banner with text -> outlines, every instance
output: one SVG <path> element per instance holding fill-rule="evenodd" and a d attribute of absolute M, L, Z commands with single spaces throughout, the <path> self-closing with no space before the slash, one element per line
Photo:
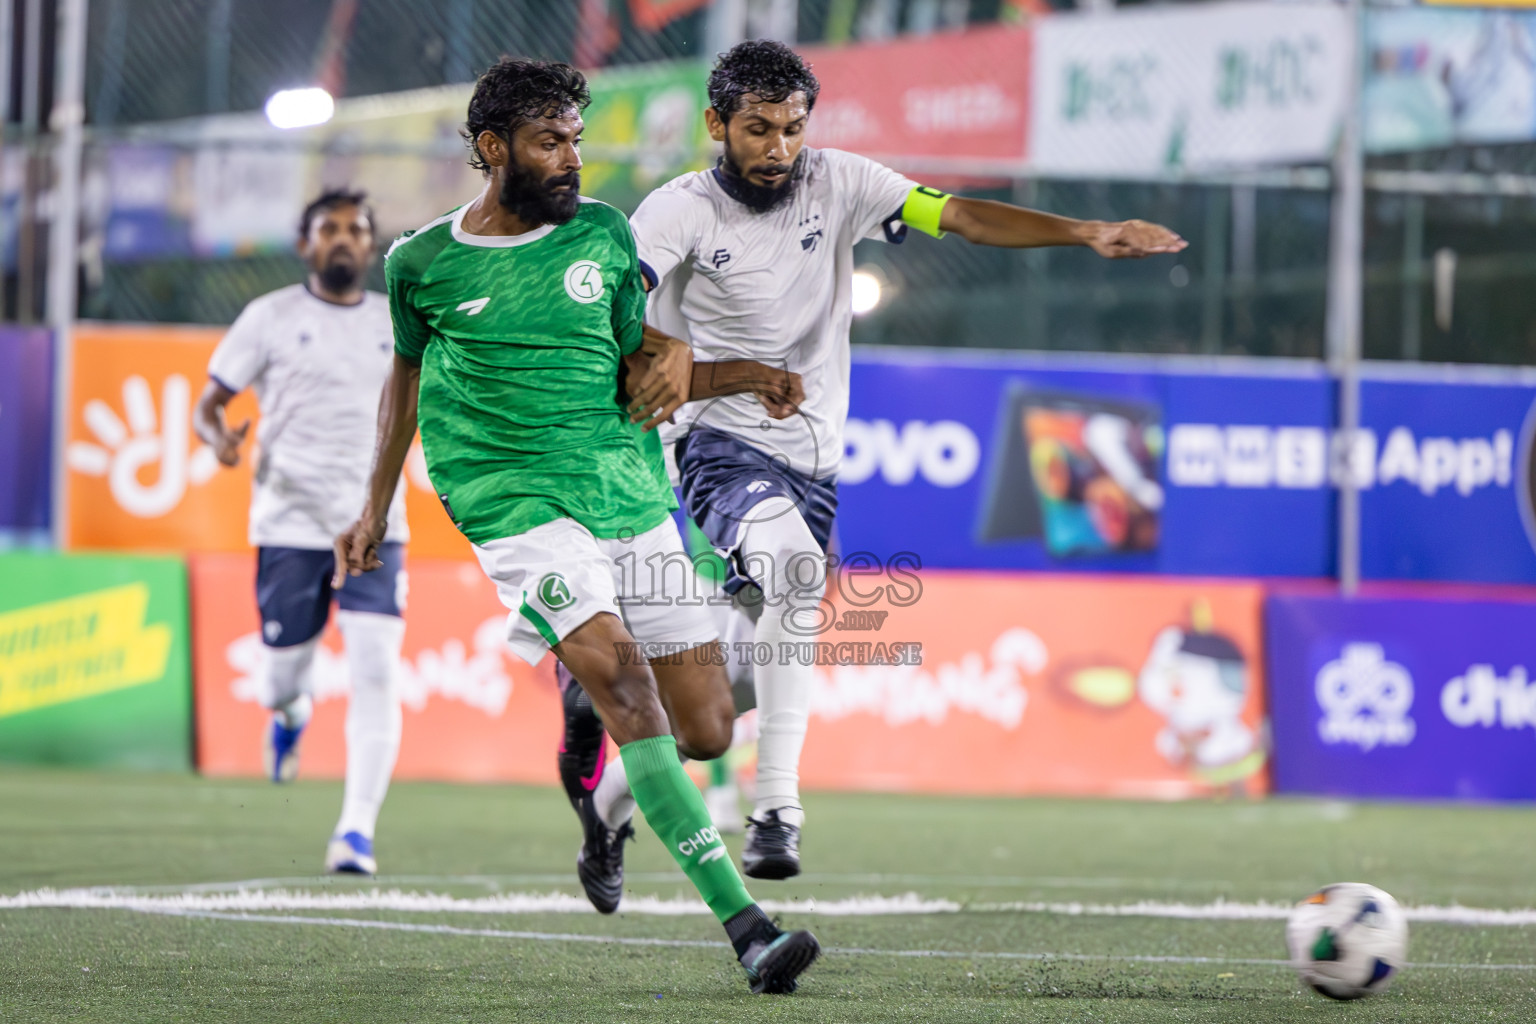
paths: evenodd
<path fill-rule="evenodd" d="M 207 364 L 223 332 L 212 328 L 85 326 L 76 330 L 65 466 L 68 497 L 66 541 L 70 547 L 178 551 L 245 551 L 254 441 L 245 444 L 241 466 L 226 470 L 191 431 L 192 410 L 207 379 Z M 424 557 L 473 558 L 471 547 L 445 515 L 431 487 L 417 443 L 407 463 L 407 508 L 412 551 Z M 226 412 L 231 423 L 260 418 L 253 394 L 238 395 Z M 371 459 L 371 448 L 358 456 Z"/>
<path fill-rule="evenodd" d="M 1335 386 L 1321 365 L 1278 361 L 880 353 L 864 350 L 854 357 L 850 410 L 839 489 L 839 532 L 843 551 L 869 551 L 884 559 L 905 552 L 936 568 L 1000 568 L 1238 576 L 1329 576 L 1335 567 L 1335 487 L 1348 464 L 1362 490 L 1363 570 L 1368 578 L 1536 584 L 1536 374 L 1525 372 L 1367 366 L 1362 387 L 1362 432 L 1352 454 L 1335 442 Z"/>
<path fill-rule="evenodd" d="M 41 328 L 0 327 L 0 548 L 12 544 L 33 544 L 46 542 L 51 522 L 53 349 L 51 333 Z"/>
<path fill-rule="evenodd" d="M 1536 602 L 1359 598 L 1280 594 L 1270 597 L 1266 610 L 1271 712 L 1275 747 L 1274 783 L 1277 791 L 1362 797 L 1417 797 L 1471 799 L 1536 799 L 1536 771 L 1531 753 L 1536 725 L 1536 645 Z"/>
<path fill-rule="evenodd" d="M 1027 154 L 1030 118 L 1031 32 L 1012 28 L 991 28 L 869 45 L 806 51 L 822 88 L 807 132 L 811 145 L 848 150 L 898 163 L 916 161 L 927 167 L 951 164 L 974 168 L 1018 169 Z"/>
<path fill-rule="evenodd" d="M 1051 793 L 1176 798 L 1221 791 L 1255 794 L 1267 789 L 1259 586 L 1249 583 L 913 571 L 911 565 L 850 562 L 841 574 L 836 615 L 819 635 L 759 655 L 802 658 L 816 663 L 810 726 L 801 771 L 805 785 L 819 788 L 985 794 Z"/>
<path fill-rule="evenodd" d="M 0 761 L 80 765 L 157 770 L 184 770 L 191 766 L 191 687 L 189 674 L 186 578 L 182 563 L 175 559 L 16 553 L 0 555 L 0 691 Z"/>
<path fill-rule="evenodd" d="M 1042 174 L 1132 176 L 1270 163 L 1327 160 L 1339 129 L 1346 96 L 1352 31 L 1346 10 L 1335 5 L 1238 2 L 1100 14 L 1058 14 L 1039 19 L 1035 28 L 1035 69 L 1032 108 L 1031 168 Z"/>
<path fill-rule="evenodd" d="M 404 733 L 395 777 L 466 781 L 496 781 L 553 784 L 557 778 L 555 759 L 562 719 L 551 659 L 534 669 L 515 657 L 505 645 L 507 611 L 477 564 L 408 559 L 407 627 L 399 688 L 404 710 Z M 271 716 L 259 703 L 258 676 L 265 653 L 255 601 L 255 555 L 244 553 L 192 555 L 189 561 L 194 626 L 193 645 L 196 672 L 198 768 L 211 775 L 260 775 L 263 732 Z M 300 772 L 303 777 L 340 778 L 345 772 L 344 727 L 349 676 L 344 648 L 334 624 L 327 628 L 313 673 L 315 713 L 304 739 Z"/>

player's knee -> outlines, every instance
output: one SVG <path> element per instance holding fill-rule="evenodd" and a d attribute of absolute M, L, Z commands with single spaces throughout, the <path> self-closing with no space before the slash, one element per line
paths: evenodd
<path fill-rule="evenodd" d="M 315 637 L 300 644 L 283 647 L 265 647 L 265 659 L 261 677 L 260 704 L 271 710 L 282 708 L 310 690 L 311 672 L 320 637 Z"/>
<path fill-rule="evenodd" d="M 819 544 L 801 516 L 790 505 L 782 513 L 766 503 L 749 513 L 752 519 L 743 542 L 743 559 L 753 580 L 765 594 L 782 595 L 798 601 L 816 601 L 825 593 L 826 579 L 825 557 Z"/>
<path fill-rule="evenodd" d="M 404 623 L 399 617 L 372 613 L 344 612 L 338 615 L 338 624 L 344 636 L 348 665 L 354 692 L 364 688 L 392 692 L 396 687 Z"/>
<path fill-rule="evenodd" d="M 711 760 L 723 756 L 730 748 L 734 730 L 735 707 L 728 691 L 722 691 L 721 699 L 702 702 L 691 708 L 677 724 L 679 750 L 686 756 L 695 760 Z"/>

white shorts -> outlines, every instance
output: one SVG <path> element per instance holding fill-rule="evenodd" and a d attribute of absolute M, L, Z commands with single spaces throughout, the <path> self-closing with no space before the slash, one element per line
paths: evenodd
<path fill-rule="evenodd" d="M 521 534 L 474 546 L 483 571 L 496 585 L 500 600 L 510 611 L 507 641 L 516 655 L 531 664 L 538 664 L 552 647 L 595 615 L 606 611 L 621 616 L 634 640 L 646 645 L 646 658 L 690 649 L 720 638 L 710 607 L 702 599 L 711 591 L 697 579 L 674 522 L 670 516 L 655 528 L 630 539 L 598 539 L 573 519 L 557 519 Z"/>

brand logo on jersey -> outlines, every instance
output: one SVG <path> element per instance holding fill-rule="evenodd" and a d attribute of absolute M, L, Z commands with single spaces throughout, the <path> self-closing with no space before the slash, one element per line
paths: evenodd
<path fill-rule="evenodd" d="M 724 248 L 716 250 L 713 254 L 711 262 L 716 269 L 718 269 L 731 260 L 733 256 Z"/>
<path fill-rule="evenodd" d="M 579 303 L 586 304 L 594 302 L 601 298 L 604 292 L 604 285 L 599 264 L 589 260 L 583 260 L 572 264 L 564 274 L 564 287 L 570 298 Z"/>
<path fill-rule="evenodd" d="M 551 610 L 559 611 L 576 603 L 563 576 L 558 573 L 549 573 L 542 578 L 537 589 L 540 600 Z"/>
<path fill-rule="evenodd" d="M 455 310 L 465 312 L 469 316 L 473 316 L 477 315 L 484 310 L 490 301 L 490 296 L 477 299 L 468 300 L 459 304 Z"/>
<path fill-rule="evenodd" d="M 799 226 L 807 231 L 801 242 L 802 250 L 806 252 L 814 252 L 823 235 L 820 225 L 820 214 L 814 214 L 800 221 Z"/>
<path fill-rule="evenodd" d="M 760 493 L 766 490 L 770 487 L 770 482 L 766 480 L 755 480 L 746 487 L 747 492 L 753 494 Z"/>

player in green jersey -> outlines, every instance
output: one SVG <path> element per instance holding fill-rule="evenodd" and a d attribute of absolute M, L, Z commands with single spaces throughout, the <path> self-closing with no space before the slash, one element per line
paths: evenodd
<path fill-rule="evenodd" d="M 508 644 L 532 664 L 551 650 L 581 683 L 619 747 L 634 795 L 648 822 L 725 927 L 755 992 L 789 992 L 820 950 L 809 931 L 780 932 L 747 893 L 697 790 L 679 763 L 675 723 L 687 754 L 716 757 L 728 746 L 733 705 L 723 667 L 707 658 L 683 659 L 676 687 L 660 687 L 640 642 L 678 651 L 713 651 L 719 637 L 706 607 L 671 601 L 650 581 L 670 564 L 691 567 L 671 517 L 672 497 L 615 395 L 621 364 L 628 369 L 632 417 L 654 427 L 718 373 L 695 372 L 686 344 L 644 329 L 645 295 L 629 225 L 621 212 L 579 196 L 581 111 L 589 100 L 584 76 L 566 64 L 507 59 L 481 76 L 469 105 L 467 136 L 488 184 L 475 200 L 395 242 L 385 262 L 395 337 L 394 366 L 381 403 L 378 446 L 363 515 L 337 539 L 338 580 L 375 568 L 389 502 L 418 422 L 432 485 L 510 610 Z M 703 716 L 689 716 L 694 703 L 707 707 Z"/>

